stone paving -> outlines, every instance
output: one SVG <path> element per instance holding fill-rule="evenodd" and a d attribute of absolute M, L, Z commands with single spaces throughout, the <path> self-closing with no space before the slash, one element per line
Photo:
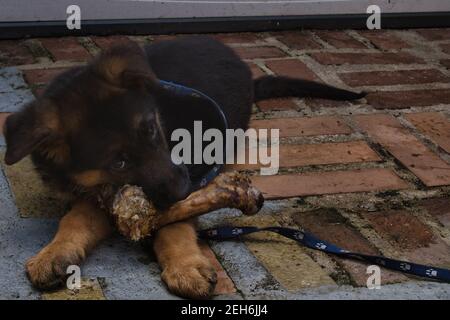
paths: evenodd
<path fill-rule="evenodd" d="M 450 29 L 416 29 L 412 30 L 360 31 L 295 31 L 212 35 L 234 48 L 248 63 L 255 77 L 265 74 L 277 74 L 312 79 L 341 87 L 369 92 L 367 98 L 357 102 L 336 102 L 319 99 L 275 99 L 258 103 L 254 109 L 252 128 L 280 128 L 280 172 L 274 176 L 259 176 L 255 166 L 241 168 L 253 172 L 253 180 L 268 199 L 261 213 L 253 217 L 244 217 L 232 210 L 205 216 L 200 220 L 203 227 L 223 224 L 267 226 L 280 225 L 303 228 L 326 240 L 354 251 L 377 254 L 450 268 Z M 134 244 L 117 237 L 102 244 L 82 266 L 83 285 L 81 290 L 40 293 L 31 288 L 24 274 L 24 262 L 50 240 L 67 203 L 43 185 L 32 169 L 29 158 L 12 167 L 0 166 L 0 299 L 175 299 L 160 281 L 160 272 L 148 242 Z M 382 269 L 382 287 L 379 291 L 366 289 L 366 264 L 342 259 L 302 247 L 277 235 L 257 234 L 237 241 L 203 243 L 203 248 L 215 265 L 220 277 L 214 299 L 304 299 L 313 298 L 336 299 L 364 299 L 411 298 L 450 299 L 450 285 L 430 282 Z M 177 35 L 143 36 L 73 37 L 0 41 L 0 127 L 8 114 L 15 111 L 26 101 L 41 93 L 46 84 L 58 73 L 72 66 L 83 64 L 98 52 L 116 43 L 135 41 L 142 45 L 154 41 L 173 38 Z M 4 153 L 4 140 L 0 135 L 0 153 Z"/>

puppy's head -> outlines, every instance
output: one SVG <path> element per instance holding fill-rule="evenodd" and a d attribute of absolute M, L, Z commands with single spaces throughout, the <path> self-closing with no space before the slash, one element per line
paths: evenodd
<path fill-rule="evenodd" d="M 120 185 L 128 183 L 141 186 L 150 199 L 159 207 L 164 207 L 187 196 L 190 190 L 190 182 L 187 170 L 184 166 L 177 166 L 172 162 L 164 128 L 160 115 L 161 101 L 159 97 L 162 90 L 146 59 L 145 55 L 139 47 L 134 45 L 117 47 L 102 54 L 89 65 L 72 69 L 57 77 L 49 86 L 41 97 L 27 105 L 20 111 L 7 118 L 4 131 L 7 147 L 5 162 L 10 165 L 15 163 L 32 152 L 35 161 L 42 170 L 82 189 L 87 189 L 110 183 Z"/>

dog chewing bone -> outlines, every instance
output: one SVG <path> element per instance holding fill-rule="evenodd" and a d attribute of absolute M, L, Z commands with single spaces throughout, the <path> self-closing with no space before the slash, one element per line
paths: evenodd
<path fill-rule="evenodd" d="M 262 194 L 250 184 L 250 179 L 244 174 L 234 172 L 221 174 L 205 187 L 189 195 L 187 198 L 176 203 L 169 208 L 163 211 L 158 211 L 146 197 L 141 188 L 136 186 L 125 185 L 117 191 L 113 197 L 103 202 L 114 217 L 119 231 L 123 235 L 135 241 L 139 240 L 150 235 L 156 230 L 165 225 L 190 218 L 223 208 L 236 208 L 241 210 L 244 214 L 249 215 L 257 213 L 260 209 L 264 201 Z"/>

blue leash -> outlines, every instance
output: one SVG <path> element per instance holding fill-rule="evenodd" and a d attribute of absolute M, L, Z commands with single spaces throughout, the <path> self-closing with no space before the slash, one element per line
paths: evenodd
<path fill-rule="evenodd" d="M 293 240 L 309 248 L 346 258 L 363 261 L 389 269 L 421 277 L 450 283 L 450 270 L 398 260 L 388 258 L 381 256 L 368 255 L 353 252 L 340 248 L 335 245 L 319 239 L 313 235 L 296 229 L 281 227 L 268 227 L 264 228 L 250 227 L 224 227 L 213 228 L 199 231 L 199 237 L 206 240 L 213 240 L 220 241 L 227 240 L 254 233 L 266 231 L 276 233 Z"/>
<path fill-rule="evenodd" d="M 389 269 L 421 277 L 450 283 L 450 270 L 398 260 L 388 258 L 381 256 L 367 255 L 353 252 L 340 248 L 335 245 L 319 239 L 313 235 L 302 231 L 290 228 L 278 227 L 256 228 L 258 227 L 228 227 L 226 226 L 199 231 L 200 238 L 207 240 L 223 241 L 258 232 L 268 231 L 276 233 L 293 240 L 300 244 L 312 249 L 321 251 L 341 257 L 346 258 L 363 261 Z M 223 129 L 227 129 L 228 125 L 227 120 L 220 107 L 213 99 L 198 90 L 168 81 L 160 80 L 160 84 L 167 89 L 179 95 L 187 95 L 205 99 L 210 102 L 209 107 L 216 111 L 219 118 L 222 122 Z M 195 183 L 195 190 L 205 186 L 219 174 L 223 166 L 222 164 L 216 164 L 207 172 L 203 176 L 199 181 Z"/>

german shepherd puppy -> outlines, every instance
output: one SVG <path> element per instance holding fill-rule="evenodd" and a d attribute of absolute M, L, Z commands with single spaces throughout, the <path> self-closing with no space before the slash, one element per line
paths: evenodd
<path fill-rule="evenodd" d="M 70 211 L 60 221 L 59 228 L 53 240 L 26 264 L 27 275 L 34 286 L 41 289 L 51 289 L 64 283 L 67 265 L 80 264 L 90 250 L 112 233 L 113 227 L 107 214 L 101 210 L 95 199 L 100 186 L 107 184 L 132 184 L 141 186 L 149 198 L 158 206 L 162 208 L 186 197 L 191 191 L 191 181 L 193 174 L 187 165 L 176 165 L 171 161 L 169 140 L 173 129 L 191 127 L 192 120 L 207 120 L 208 114 L 192 114 L 190 107 L 198 101 L 190 97 L 182 97 L 163 87 L 157 79 L 170 81 L 199 90 L 213 99 L 221 106 L 231 128 L 247 128 L 253 102 L 268 98 L 292 96 L 299 97 L 317 97 L 338 100 L 361 99 L 365 93 L 356 93 L 309 81 L 282 77 L 265 76 L 253 81 L 249 68 L 230 48 L 209 37 L 193 36 L 169 41 L 163 41 L 147 46 L 143 51 L 136 45 L 119 46 L 102 53 L 88 65 L 73 68 L 56 77 L 46 89 L 42 96 L 31 102 L 20 111 L 7 118 L 4 131 L 7 144 L 5 163 L 11 165 L 30 154 L 43 179 L 74 196 L 74 201 Z M 184 297 L 197 298 L 210 297 L 217 278 L 210 262 L 200 251 L 193 222 L 181 222 L 164 227 L 154 236 L 154 249 L 162 271 L 162 278 L 172 292 Z"/>

